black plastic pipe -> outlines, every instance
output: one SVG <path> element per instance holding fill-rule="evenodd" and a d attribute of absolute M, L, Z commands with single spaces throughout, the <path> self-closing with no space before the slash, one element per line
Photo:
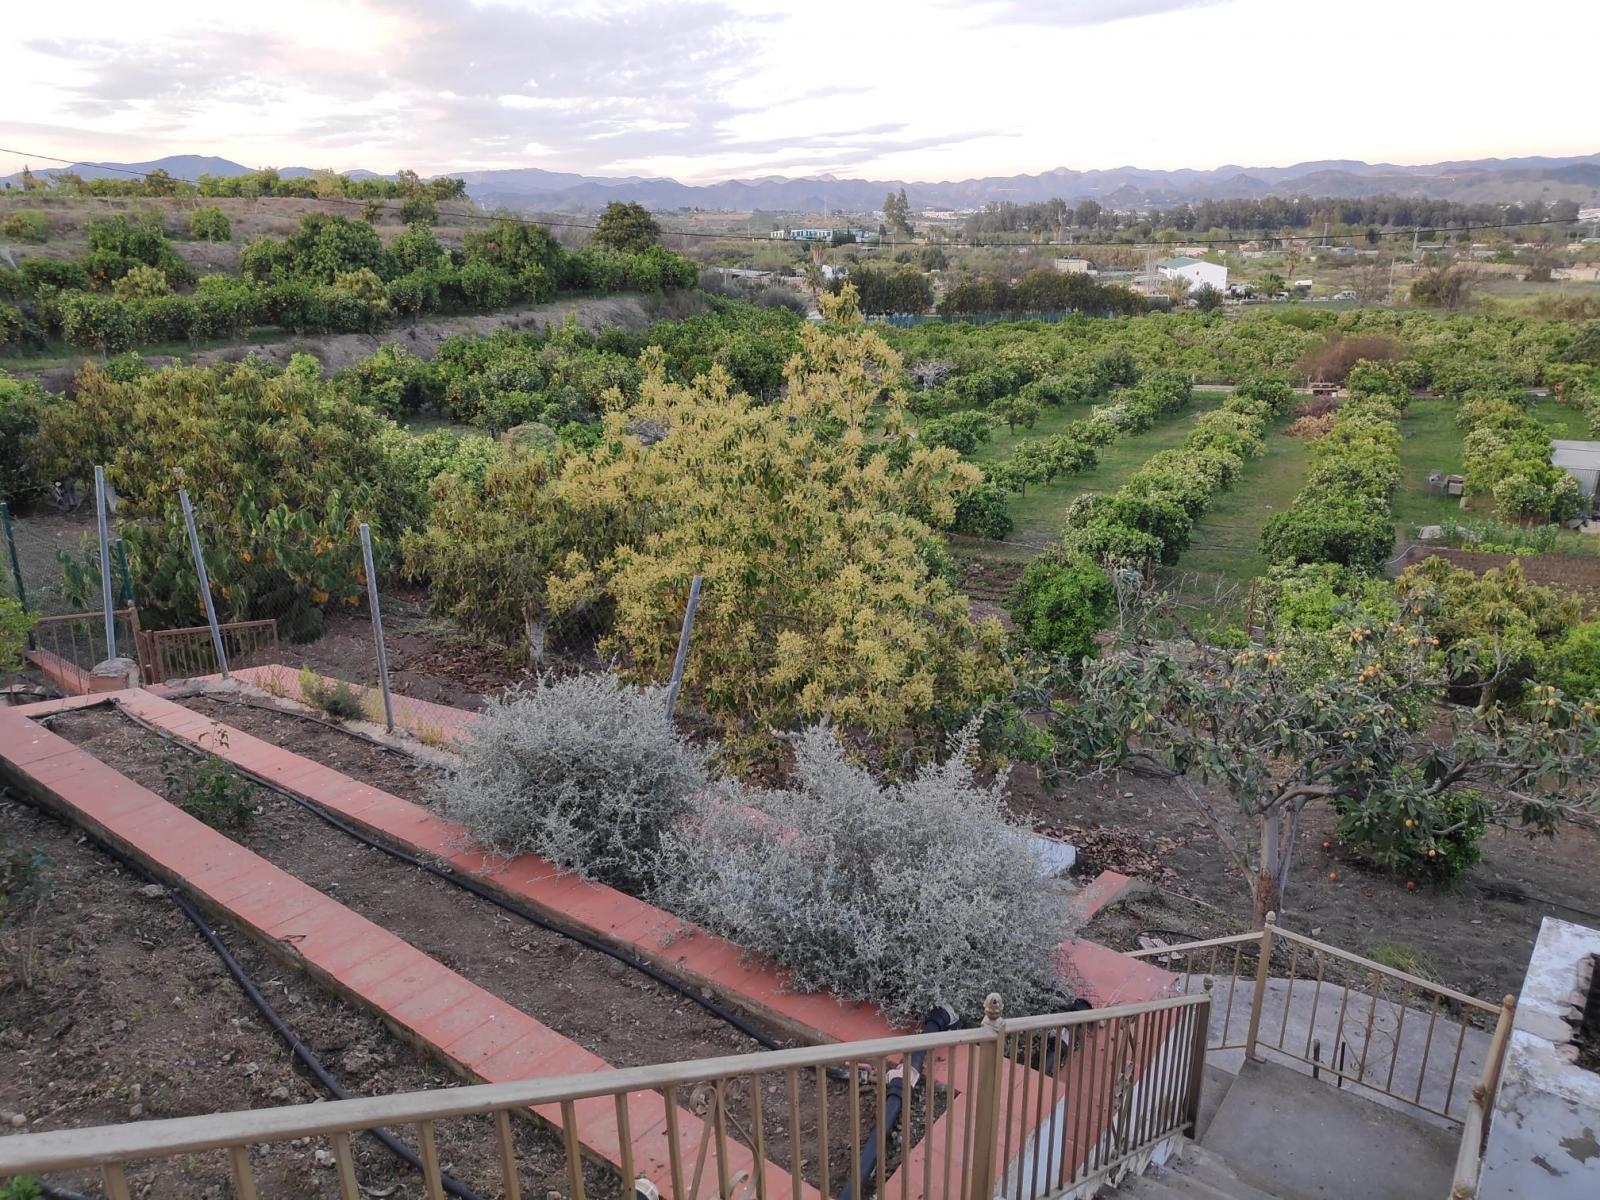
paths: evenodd
<path fill-rule="evenodd" d="M 591 936 L 548 920 L 530 908 L 511 900 L 470 876 L 385 843 L 346 821 L 329 810 L 253 773 L 250 777 L 260 785 L 280 795 L 359 842 L 454 885 L 534 925 L 622 963 L 689 1000 L 767 1049 L 783 1049 L 782 1044 L 759 1028 L 649 962 Z M 172 737 L 167 731 L 123 709 L 124 715 L 156 735 L 202 756 L 213 757 L 212 752 Z M 833 1080 L 849 1080 L 849 1073 L 841 1068 L 829 1068 L 827 1074 Z M 245 705 L 297 717 L 302 715 L 260 705 Z M 403 751 L 366 738 L 392 753 L 404 755 Z M 321 724 L 337 727 L 316 717 L 300 717 Z"/>
<path fill-rule="evenodd" d="M 156 879 L 138 863 L 85 829 L 84 834 L 100 851 L 138 877 L 160 885 L 183 914 L 201 933 L 241 989 L 271 1027 L 327 1091 L 337 1099 L 350 1099 L 351 1095 L 288 1026 L 255 984 L 243 967 L 191 902 L 177 890 Z M 395 1156 L 419 1172 L 422 1168 L 421 1158 L 383 1129 L 375 1128 L 367 1131 Z M 446 1173 L 441 1179 L 445 1192 L 459 1200 L 483 1200 L 475 1192 Z M 74 1193 L 40 1184 L 47 1197 L 53 1194 L 63 1200 L 89 1200 Z"/>
<path fill-rule="evenodd" d="M 927 1052 L 919 1050 L 911 1054 L 909 1064 L 903 1064 L 899 1076 L 888 1081 L 885 1088 L 884 1110 L 881 1123 L 887 1141 L 898 1129 L 902 1110 L 915 1076 L 920 1075 Z M 876 1126 L 869 1133 L 860 1161 L 859 1172 L 863 1193 L 870 1190 L 880 1153 Z M 944 1032 L 958 1026 L 960 1019 L 952 1007 L 942 1004 L 930 1012 L 921 1031 L 927 1035 Z M 853 1200 L 853 1178 L 846 1179 L 839 1200 Z"/>

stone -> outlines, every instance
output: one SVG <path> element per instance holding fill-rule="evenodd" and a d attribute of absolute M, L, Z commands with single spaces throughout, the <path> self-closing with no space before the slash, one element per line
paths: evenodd
<path fill-rule="evenodd" d="M 138 889 L 139 893 L 142 897 L 154 899 L 164 898 L 167 894 L 167 890 L 164 885 L 152 883 L 152 884 L 145 885 Z"/>
<path fill-rule="evenodd" d="M 315 1151 L 313 1158 L 316 1165 L 321 1168 L 331 1168 L 335 1165 L 336 1161 L 334 1154 L 324 1149 L 320 1148 Z"/>
<path fill-rule="evenodd" d="M 1444 532 L 1441 525 L 1434 524 L 1421 527 L 1418 533 L 1418 539 L 1424 541 L 1433 541 L 1442 540 L 1444 536 Z"/>

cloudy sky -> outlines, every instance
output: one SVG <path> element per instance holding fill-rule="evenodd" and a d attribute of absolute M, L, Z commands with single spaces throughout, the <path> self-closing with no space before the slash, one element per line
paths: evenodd
<path fill-rule="evenodd" d="M 0 146 L 72 159 L 138 161 L 173 153 L 217 154 L 253 166 L 442 170 L 523 166 L 609 175 L 670 175 L 691 182 L 734 176 L 829 173 L 920 180 L 1129 165 L 1159 168 L 1280 165 L 1326 157 L 1414 163 L 1456 158 L 1600 152 L 1587 47 L 1593 35 L 1592 0 L 1525 0 L 1512 10 L 1480 0 L 1350 0 L 1338 5 L 1289 0 L 658 0 L 61 0 L 6 5 L 5 102 L 0 107 Z M 23 158 L 3 153 L 0 174 L 20 168 Z"/>

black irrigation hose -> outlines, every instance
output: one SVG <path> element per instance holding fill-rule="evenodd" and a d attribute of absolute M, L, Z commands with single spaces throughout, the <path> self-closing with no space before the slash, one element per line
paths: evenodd
<path fill-rule="evenodd" d="M 48 1200 L 91 1200 L 91 1198 L 75 1192 L 40 1182 L 38 1186 L 42 1195 Z"/>
<path fill-rule="evenodd" d="M 287 1025 L 203 916 L 179 890 L 162 883 L 140 864 L 87 830 L 83 830 L 86 837 L 105 855 L 137 876 L 161 886 L 183 914 L 200 932 L 222 961 L 233 979 L 295 1056 L 311 1071 L 323 1088 L 338 1100 L 351 1099 L 352 1095 L 324 1066 L 314 1053 Z M 415 1153 L 380 1127 L 366 1131 L 396 1156 L 420 1173 L 422 1169 L 421 1160 Z M 441 1181 L 446 1192 L 460 1200 L 484 1200 L 476 1193 L 447 1174 L 441 1174 Z M 56 1188 L 63 1200 L 89 1200 Z M 52 1189 L 44 1188 L 48 1197 Z"/>
<path fill-rule="evenodd" d="M 167 888 L 169 896 L 190 921 L 202 934 L 223 962 L 230 974 L 278 1035 L 287 1043 L 293 1053 L 312 1073 L 326 1090 L 340 1101 L 353 1097 L 287 1025 L 259 990 L 243 967 L 187 898 L 174 888 Z M 380 1127 L 366 1131 L 397 1157 L 419 1172 L 423 1169 L 420 1157 Z M 447 1174 L 441 1174 L 441 1182 L 446 1192 L 460 1200 L 482 1200 L 476 1193 Z"/>
<path fill-rule="evenodd" d="M 461 888 L 507 912 L 537 926 L 618 961 L 689 1000 L 765 1048 L 774 1050 L 783 1048 L 781 1043 L 748 1021 L 654 965 L 590 935 L 560 925 L 507 898 L 468 875 L 397 848 L 375 838 L 321 806 L 253 774 L 249 776 L 259 784 L 280 795 L 359 842 Z M 210 756 L 211 752 L 176 739 L 155 725 L 123 709 L 124 714 L 148 730 L 197 753 Z M 828 1068 L 828 1077 L 840 1082 L 852 1078 L 843 1067 Z M 301 715 L 261 705 L 247 705 L 297 717 Z M 383 747 L 401 755 L 405 752 L 388 746 Z M 317 718 L 307 717 L 311 720 L 338 728 Z"/>

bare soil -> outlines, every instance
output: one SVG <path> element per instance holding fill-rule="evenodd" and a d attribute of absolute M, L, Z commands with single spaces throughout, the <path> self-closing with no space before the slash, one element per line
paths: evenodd
<path fill-rule="evenodd" d="M 392 689 L 396 695 L 472 710 L 482 708 L 486 696 L 496 695 L 528 677 L 527 660 L 480 643 L 470 642 L 450 624 L 428 615 L 425 593 L 398 593 L 381 599 Z M 293 668 L 308 666 L 323 676 L 374 687 L 378 682 L 372 627 L 368 614 L 347 610 L 327 613 L 324 634 L 314 642 L 298 644 L 280 643 L 278 661 Z"/>
<path fill-rule="evenodd" d="M 448 883 L 350 839 L 276 791 L 254 789 L 258 815 L 231 836 L 265 858 L 399 936 L 443 964 L 614 1065 L 622 1067 L 753 1052 L 766 1048 L 703 1010 L 691 1000 L 608 957 L 511 915 Z M 338 768 L 356 779 L 421 798 L 435 769 L 415 766 L 350 734 L 302 718 L 210 700 L 189 703 L 226 723 Z M 162 761 L 169 743 L 110 707 L 66 713 L 50 719 L 50 728 L 152 790 L 163 792 Z M 846 1083 L 829 1083 L 830 1169 L 836 1181 L 848 1171 Z M 809 1079 L 800 1088 L 802 1170 L 815 1184 L 817 1090 Z M 789 1123 L 779 1095 L 772 1095 L 763 1109 L 769 1158 L 786 1167 L 789 1160 Z M 751 1123 L 748 1080 L 729 1082 L 727 1100 L 735 1137 Z M 683 1088 L 679 1102 L 693 1108 L 691 1090 Z M 865 1111 L 871 1112 L 871 1089 L 861 1095 Z"/>
<path fill-rule="evenodd" d="M 1437 886 L 1373 870 L 1337 842 L 1332 810 L 1320 805 L 1303 813 L 1281 921 L 1290 928 L 1351 951 L 1380 959 L 1406 959 L 1434 979 L 1492 1002 L 1518 991 L 1543 916 L 1592 922 L 1600 919 L 1600 842 L 1592 825 L 1569 824 L 1556 837 L 1531 840 L 1517 832 L 1491 830 L 1482 843 L 1483 859 L 1453 885 Z M 1019 769 L 1013 775 L 1011 802 L 1020 813 L 1072 840 L 1086 836 L 1092 848 L 1082 867 L 1091 873 L 1106 866 L 1149 879 L 1170 895 L 1143 915 L 1107 914 L 1086 931 L 1090 937 L 1124 949 L 1136 947 L 1139 932 L 1177 940 L 1197 939 L 1240 931 L 1251 926 L 1251 906 L 1245 877 L 1199 816 L 1178 793 L 1159 782 L 1129 775 L 1101 782 L 1063 783 L 1053 796 L 1041 789 L 1036 771 Z"/>
<path fill-rule="evenodd" d="M 169 900 L 100 852 L 78 832 L 8 795 L 0 795 L 1 850 L 40 855 L 46 895 L 37 906 L 19 901 L 0 911 L 0 1126 L 7 1132 L 32 1132 L 309 1102 L 324 1097 L 315 1079 L 294 1060 L 194 927 Z M 377 1095 L 452 1085 L 456 1080 L 388 1032 L 376 1018 L 321 991 L 244 939 L 223 928 L 219 934 L 281 1015 L 352 1094 Z M 331 1149 L 322 1139 L 254 1147 L 251 1159 L 262 1196 L 274 1200 L 337 1197 L 337 1183 L 315 1154 Z M 133 1195 L 154 1200 L 218 1200 L 232 1193 L 223 1156 L 205 1153 L 130 1168 Z M 437 1128 L 441 1157 L 450 1172 L 486 1198 L 500 1196 L 492 1124 L 474 1119 L 443 1122 Z M 369 1195 L 420 1200 L 421 1179 L 369 1137 L 354 1141 L 359 1181 Z M 527 1195 L 567 1190 L 560 1139 L 519 1122 L 518 1143 Z M 68 1172 L 48 1178 L 58 1186 L 96 1196 L 102 1187 L 95 1173 Z M 585 1184 L 615 1196 L 616 1181 L 589 1167 Z M 408 1131 L 393 1132 L 414 1145 Z"/>

